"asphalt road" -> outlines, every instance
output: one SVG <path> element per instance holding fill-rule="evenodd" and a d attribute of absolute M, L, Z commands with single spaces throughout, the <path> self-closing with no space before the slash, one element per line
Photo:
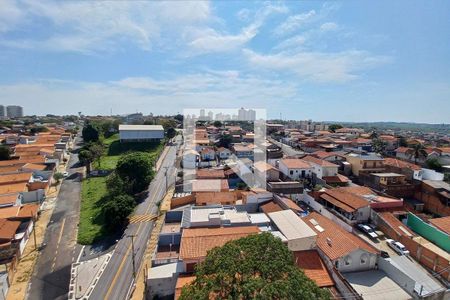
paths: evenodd
<path fill-rule="evenodd" d="M 288 156 L 304 155 L 305 153 L 302 151 L 295 150 L 295 149 L 290 146 L 283 143 L 277 141 L 269 137 L 268 136 L 268 140 L 272 143 L 273 143 L 280 147 L 285 155 Z"/>
<path fill-rule="evenodd" d="M 75 260 L 80 249 L 76 243 L 76 238 L 77 226 L 79 219 L 80 194 L 81 184 L 80 180 L 75 173 L 82 170 L 78 165 L 78 155 L 74 153 L 70 155 L 69 166 L 69 177 L 63 181 L 56 201 L 56 205 L 53 212 L 45 234 L 43 246 L 33 273 L 27 295 L 27 299 L 67 299 L 70 277 L 71 263 Z M 81 139 L 77 137 L 73 148 L 76 149 L 80 147 Z"/>
<path fill-rule="evenodd" d="M 139 271 L 147 243 L 151 235 L 154 225 L 154 221 L 129 224 L 122 237 L 117 244 L 112 257 L 90 296 L 90 299 L 126 299 L 127 296 L 133 284 L 132 241 L 130 236 L 134 236 L 135 269 Z M 167 172 L 167 181 L 169 186 L 174 182 L 176 170 L 174 166 L 176 158 L 177 146 L 181 139 L 177 136 L 177 144 L 171 146 L 164 160 L 160 169 L 151 183 L 149 187 L 147 198 L 137 206 L 135 215 L 145 215 L 150 214 L 155 215 L 158 211 L 157 203 L 164 197 L 166 190 L 166 170 Z"/>

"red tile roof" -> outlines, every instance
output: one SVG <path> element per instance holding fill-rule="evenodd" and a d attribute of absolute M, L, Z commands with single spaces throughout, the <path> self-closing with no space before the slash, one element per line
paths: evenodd
<path fill-rule="evenodd" d="M 193 259 L 203 259 L 207 254 L 207 252 L 215 247 L 223 246 L 226 242 L 238 239 L 252 234 L 256 234 L 260 232 L 257 226 L 247 226 L 243 227 L 235 227 L 213 228 L 188 228 L 183 230 L 180 248 L 180 259 L 186 260 Z"/>
<path fill-rule="evenodd" d="M 277 204 L 272 201 L 270 201 L 266 203 L 260 206 L 260 207 L 263 212 L 267 214 L 273 212 L 282 211 L 283 209 Z"/>
<path fill-rule="evenodd" d="M 336 188 L 334 189 L 330 189 L 325 191 L 325 193 L 321 195 L 321 199 L 322 198 L 331 203 L 343 209 L 348 212 L 353 212 L 361 208 L 369 205 L 369 202 L 363 198 L 357 195 L 351 193 L 347 191 L 343 188 Z"/>
<path fill-rule="evenodd" d="M 300 159 L 287 158 L 285 159 L 280 160 L 280 164 L 284 164 L 288 169 L 310 169 L 311 167 L 309 163 Z"/>
<path fill-rule="evenodd" d="M 302 219 L 317 233 L 317 245 L 323 252 L 326 255 L 332 260 L 334 260 L 344 256 L 358 249 L 362 249 L 371 253 L 376 253 L 379 251 L 358 237 L 348 232 L 331 220 L 313 211 L 312 213 Z M 313 218 L 321 228 L 322 230 L 317 229 L 315 225 L 311 221 Z"/>
<path fill-rule="evenodd" d="M 177 300 L 181 295 L 182 288 L 186 285 L 188 285 L 193 282 L 196 278 L 196 276 L 179 276 L 176 283 L 175 292 L 175 300 Z"/>
<path fill-rule="evenodd" d="M 429 219 L 429 222 L 434 226 L 440 230 L 450 235 L 450 216 L 446 216 L 448 217 L 443 217 L 439 218 Z"/>
<path fill-rule="evenodd" d="M 313 163 L 320 166 L 325 167 L 338 167 L 337 165 L 325 160 L 319 159 L 315 157 L 311 156 L 307 156 L 301 159 L 310 163 Z"/>
<path fill-rule="evenodd" d="M 0 239 L 9 241 L 13 239 L 21 223 L 20 221 L 12 221 L 5 219 L 0 219 Z"/>
<path fill-rule="evenodd" d="M 192 191 L 195 192 L 207 192 L 224 191 L 228 191 L 229 189 L 228 181 L 224 179 L 200 179 L 192 181 Z"/>
<path fill-rule="evenodd" d="M 387 158 L 389 157 L 385 158 L 384 164 L 387 165 L 400 168 L 406 168 L 417 171 L 417 170 L 421 170 L 421 167 L 412 163 L 403 161 L 398 159 L 392 158 Z"/>
<path fill-rule="evenodd" d="M 237 198 L 237 194 L 234 192 L 198 192 L 200 193 L 196 193 L 196 203 L 197 205 L 204 204 L 233 204 L 236 202 Z"/>
<path fill-rule="evenodd" d="M 0 175 L 0 185 L 15 183 L 28 182 L 32 176 L 32 173 L 30 172 L 24 172 L 24 173 L 4 174 Z"/>
<path fill-rule="evenodd" d="M 319 158 L 319 159 L 323 159 L 327 158 L 331 156 L 334 156 L 345 157 L 335 152 L 318 151 L 316 151 L 310 154 Z"/>
<path fill-rule="evenodd" d="M 320 287 L 327 287 L 334 286 L 334 281 L 333 281 L 317 251 L 318 250 L 308 250 L 304 251 L 298 251 L 294 252 L 294 258 L 296 263 L 298 267 L 304 271 L 305 275 L 316 283 Z"/>
<path fill-rule="evenodd" d="M 406 147 L 398 147 L 395 151 L 395 152 L 402 153 L 406 153 L 410 151 L 410 148 Z"/>
<path fill-rule="evenodd" d="M 196 178 L 199 179 L 218 179 L 225 178 L 225 175 L 223 170 L 207 169 L 197 169 L 196 172 Z"/>

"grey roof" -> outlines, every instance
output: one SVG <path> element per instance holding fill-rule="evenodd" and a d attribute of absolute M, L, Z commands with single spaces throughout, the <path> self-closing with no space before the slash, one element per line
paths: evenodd
<path fill-rule="evenodd" d="M 350 156 L 358 157 L 363 160 L 380 160 L 380 161 L 384 160 L 384 158 L 380 156 L 375 153 L 360 154 L 352 153 L 347 155 Z"/>
<path fill-rule="evenodd" d="M 270 213 L 268 214 L 270 218 L 277 227 L 282 234 L 289 240 L 297 239 L 301 238 L 317 236 L 317 233 L 313 230 L 296 214 L 291 210 L 284 210 L 276 212 Z"/>
<path fill-rule="evenodd" d="M 444 189 L 450 191 L 450 184 L 446 182 L 437 180 L 423 180 L 423 182 L 433 187 L 433 188 L 440 189 Z"/>

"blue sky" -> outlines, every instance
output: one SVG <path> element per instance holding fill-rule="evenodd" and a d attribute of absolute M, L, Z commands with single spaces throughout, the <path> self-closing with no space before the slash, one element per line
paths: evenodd
<path fill-rule="evenodd" d="M 302 119 L 352 121 L 400 121 L 450 123 L 450 1 L 444 1 L 280 1 L 274 2 L 252 1 L 170 1 L 166 2 L 2 0 L 0 10 L 0 104 L 23 104 L 26 114 L 71 114 L 81 111 L 85 114 L 118 114 L 136 112 L 166 114 L 182 112 L 184 108 L 224 108 L 251 107 L 268 109 L 268 117 L 282 117 L 286 119 Z"/>

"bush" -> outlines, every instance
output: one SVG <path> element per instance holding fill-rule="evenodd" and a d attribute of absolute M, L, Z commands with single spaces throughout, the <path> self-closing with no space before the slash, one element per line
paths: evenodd
<path fill-rule="evenodd" d="M 150 182 L 154 176 L 153 165 L 151 160 L 147 154 L 142 152 L 135 152 L 123 155 L 119 160 L 117 164 L 116 170 L 117 174 L 121 179 L 124 182 L 128 183 L 129 187 L 129 194 L 135 194 L 143 191 L 148 188 Z"/>
<path fill-rule="evenodd" d="M 105 220 L 106 226 L 109 230 L 113 230 L 118 228 L 122 226 L 126 223 L 127 217 L 132 213 L 134 208 L 136 204 L 134 200 L 131 196 L 124 194 L 114 195 L 109 196 L 107 201 L 104 205 L 102 210 Z"/>

